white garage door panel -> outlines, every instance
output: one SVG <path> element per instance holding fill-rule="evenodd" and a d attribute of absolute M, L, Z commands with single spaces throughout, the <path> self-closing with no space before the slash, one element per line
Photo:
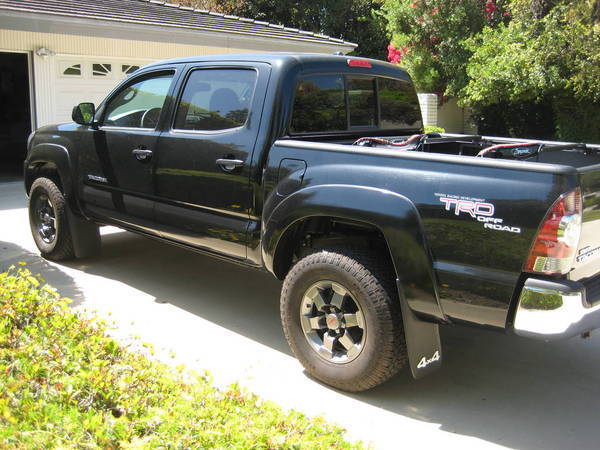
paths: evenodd
<path fill-rule="evenodd" d="M 102 57 L 94 58 L 82 58 L 71 57 L 67 58 L 57 58 L 55 77 L 53 84 L 55 97 L 54 122 L 59 123 L 70 122 L 73 107 L 82 102 L 92 102 L 97 106 L 115 86 L 132 71 L 148 62 L 111 59 Z"/>
<path fill-rule="evenodd" d="M 61 83 L 57 83 L 57 87 L 56 118 L 57 122 L 66 122 L 71 121 L 71 115 L 73 107 L 78 104 L 84 102 L 91 102 L 97 105 L 101 102 L 114 86 L 116 81 L 104 86 L 100 86 L 92 84 L 87 85 L 83 83 L 75 89 L 71 86 L 61 86 Z"/>

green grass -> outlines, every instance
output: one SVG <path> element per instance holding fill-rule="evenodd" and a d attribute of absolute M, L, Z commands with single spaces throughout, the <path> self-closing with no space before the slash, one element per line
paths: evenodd
<path fill-rule="evenodd" d="M 298 412 L 285 412 L 272 402 L 265 402 L 234 385 L 224 392 L 213 387 L 207 375 L 198 375 L 183 368 L 172 368 L 125 347 L 107 335 L 107 324 L 97 318 L 78 314 L 68 308 L 68 301 L 22 266 L 0 274 L 0 447 L 21 448 L 199 448 L 360 448 L 360 444 L 344 442 L 342 430 L 319 419 L 311 419 Z"/>

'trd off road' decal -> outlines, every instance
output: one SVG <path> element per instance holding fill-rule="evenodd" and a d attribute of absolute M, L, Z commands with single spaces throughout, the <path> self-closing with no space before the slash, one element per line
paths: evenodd
<path fill-rule="evenodd" d="M 467 214 L 478 221 L 483 223 L 484 228 L 515 233 L 521 233 L 521 228 L 509 226 L 504 224 L 504 219 L 493 217 L 495 213 L 495 208 L 494 204 L 485 201 L 485 199 L 472 198 L 450 194 L 434 193 L 444 205 L 446 211 L 453 211 L 455 215 Z"/>

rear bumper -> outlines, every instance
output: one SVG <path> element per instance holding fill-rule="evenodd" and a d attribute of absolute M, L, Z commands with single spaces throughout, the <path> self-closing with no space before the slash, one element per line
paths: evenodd
<path fill-rule="evenodd" d="M 520 295 L 514 319 L 514 331 L 521 336 L 545 340 L 555 340 L 568 338 L 600 327 L 600 304 L 592 306 L 587 302 L 585 285 L 579 282 L 567 281 L 552 281 L 533 278 L 529 278 L 525 283 Z"/>

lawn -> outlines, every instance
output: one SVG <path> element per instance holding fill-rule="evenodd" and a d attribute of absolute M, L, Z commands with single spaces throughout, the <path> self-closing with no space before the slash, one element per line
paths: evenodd
<path fill-rule="evenodd" d="M 215 388 L 207 374 L 200 375 L 181 367 L 173 368 L 122 345 L 107 334 L 108 325 L 97 317 L 75 313 L 55 290 L 21 266 L 0 274 L 0 447 L 23 448 L 152 448 L 157 447 L 180 448 L 360 448 L 361 444 L 344 441 L 343 429 L 293 411 L 287 412 L 271 402 L 266 402 L 234 385 L 224 392 Z"/>

